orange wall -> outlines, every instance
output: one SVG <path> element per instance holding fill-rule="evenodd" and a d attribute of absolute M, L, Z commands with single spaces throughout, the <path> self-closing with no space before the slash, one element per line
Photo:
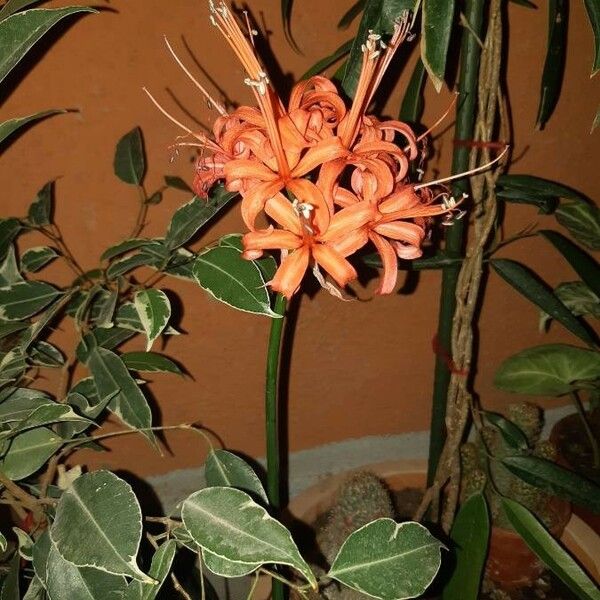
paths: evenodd
<path fill-rule="evenodd" d="M 177 174 L 190 182 L 193 170 L 185 152 L 171 165 L 168 147 L 179 132 L 153 108 L 140 89 L 146 85 L 181 118 L 193 125 L 167 92 L 168 88 L 195 119 L 208 123 L 215 117 L 169 57 L 162 40 L 164 34 L 180 49 L 182 34 L 204 68 L 232 98 L 244 103 L 250 99 L 238 64 L 214 29 L 207 24 L 207 6 L 196 0 L 115 0 L 104 13 L 85 17 L 70 27 L 6 100 L 1 113 L 6 118 L 52 107 L 70 107 L 80 112 L 46 120 L 13 143 L 0 162 L 3 215 L 23 214 L 39 188 L 48 180 L 56 179 L 56 219 L 71 247 L 86 269 L 94 267 L 103 249 L 125 237 L 132 228 L 137 209 L 136 191 L 119 182 L 111 173 L 115 141 L 136 124 L 143 128 L 149 162 L 148 190 L 161 186 L 163 174 Z M 373 284 L 360 292 L 363 302 L 340 302 L 324 293 L 302 298 L 291 365 L 289 422 L 290 450 L 297 450 L 347 438 L 421 430 L 428 427 L 439 275 L 423 272 L 415 294 L 372 298 Z M 152 376 L 150 388 L 163 423 L 198 421 L 218 433 L 228 446 L 255 455 L 263 455 L 262 406 L 264 359 L 269 320 L 233 311 L 190 284 L 172 280 L 167 287 L 180 296 L 185 307 L 179 326 L 188 334 L 170 340 L 165 351 L 182 362 L 194 378 L 182 379 L 167 375 Z M 511 41 L 508 75 L 515 126 L 514 156 L 521 157 L 512 172 L 530 173 L 564 182 L 594 197 L 599 186 L 600 132 L 590 137 L 589 128 L 600 99 L 599 79 L 589 80 L 593 43 L 581 3 L 572 3 L 567 73 L 561 103 L 545 132 L 534 131 L 547 24 L 544 10 L 532 11 L 510 4 Z M 560 340 L 577 343 L 554 326 L 549 336 L 537 333 L 538 312 L 500 281 L 491 278 L 481 321 L 481 356 L 477 388 L 486 407 L 499 410 L 511 397 L 494 389 L 491 379 L 500 360 L 526 346 Z M 348 3 L 339 1 L 297 0 L 292 24 L 304 56 L 290 50 L 281 31 L 278 0 L 254 0 L 251 7 L 265 18 L 274 50 L 286 70 L 297 76 L 319 58 L 338 46 L 348 34 L 335 31 L 335 22 Z M 81 455 L 81 459 L 128 469 L 143 475 L 201 463 L 205 448 L 188 434 L 174 433 L 167 436 L 173 456 L 158 457 L 143 441 L 130 437 L 111 441 L 112 455 Z M 534 239 L 517 244 L 505 253 L 539 270 L 551 285 L 574 276 L 540 240 Z M 163 235 L 170 213 L 188 198 L 180 192 L 168 191 L 162 204 L 151 210 L 147 234 Z M 550 227 L 553 221 L 525 207 L 510 207 L 505 233 L 515 233 L 531 222 Z M 236 209 L 205 233 L 197 248 L 226 233 L 244 230 Z M 449 93 L 438 96 L 428 87 L 425 123 L 431 123 L 449 104 Z M 430 168 L 447 174 L 452 140 L 445 134 L 436 146 L 442 154 L 431 161 Z M 65 284 L 70 276 L 55 266 L 46 272 Z M 390 115 L 397 111 L 399 92 L 389 104 Z M 26 246 L 42 243 L 32 237 L 25 240 Z M 131 346 L 142 350 L 141 338 Z"/>

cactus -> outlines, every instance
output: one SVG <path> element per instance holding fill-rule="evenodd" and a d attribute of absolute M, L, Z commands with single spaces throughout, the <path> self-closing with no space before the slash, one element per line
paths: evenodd
<path fill-rule="evenodd" d="M 341 546 L 348 536 L 359 528 L 376 519 L 384 517 L 393 518 L 394 512 L 389 492 L 384 483 L 375 475 L 369 472 L 359 472 L 352 475 L 342 484 L 337 493 L 335 501 L 329 512 L 325 525 L 317 532 L 316 537 L 319 548 L 329 564 L 331 564 Z M 339 600 L 352 600 L 356 598 L 365 598 L 365 596 L 348 588 L 341 588 L 334 583 L 323 590 L 323 594 L 329 598 Z"/>
<path fill-rule="evenodd" d="M 499 461 L 506 456 L 514 455 L 517 451 L 507 445 L 499 431 L 495 427 L 485 426 L 480 430 L 477 442 L 464 444 L 461 449 L 461 461 L 462 473 L 461 496 L 463 501 L 474 494 L 483 491 L 488 501 L 494 525 L 510 529 L 511 527 L 501 508 L 500 499 L 496 490 L 524 505 L 537 516 L 549 528 L 555 524 L 555 516 L 550 504 L 552 496 L 518 478 L 505 468 Z M 556 448 L 549 440 L 539 440 L 543 424 L 541 409 L 535 405 L 523 402 L 509 405 L 507 413 L 510 420 L 521 429 L 527 439 L 529 448 L 523 452 L 551 460 L 556 459 Z M 488 485 L 488 476 L 493 478 L 494 486 Z M 497 459 L 488 463 L 487 454 Z"/>

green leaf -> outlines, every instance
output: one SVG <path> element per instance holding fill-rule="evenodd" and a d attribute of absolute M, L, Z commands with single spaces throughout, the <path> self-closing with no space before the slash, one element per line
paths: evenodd
<path fill-rule="evenodd" d="M 47 600 L 47 597 L 45 589 L 40 579 L 35 575 L 30 581 L 29 585 L 25 594 L 23 597 L 23 600 Z"/>
<path fill-rule="evenodd" d="M 582 600 L 600 600 L 600 590 L 575 561 L 543 526 L 530 511 L 518 503 L 507 498 L 502 498 L 501 502 L 503 510 L 514 528 L 533 552 L 539 557 L 554 574 L 574 592 L 576 596 Z"/>
<path fill-rule="evenodd" d="M 526 298 L 557 320 L 570 331 L 589 345 L 594 346 L 594 339 L 586 328 L 553 293 L 551 289 L 534 273 L 526 267 L 515 261 L 507 259 L 494 259 L 489 262 L 496 272 L 508 283 Z"/>
<path fill-rule="evenodd" d="M 46 110 L 23 117 L 14 118 L 0 123 L 0 143 L 1 143 L 10 136 L 21 128 L 30 123 L 43 119 L 52 115 L 64 113 L 68 111 L 55 109 L 53 110 Z"/>
<path fill-rule="evenodd" d="M 562 204 L 556 211 L 556 218 L 559 223 L 567 229 L 578 242 L 593 250 L 600 250 L 600 209 L 596 206 L 582 201 Z"/>
<path fill-rule="evenodd" d="M 168 372 L 181 375 L 182 373 L 178 366 L 172 361 L 166 357 L 160 354 L 152 352 L 128 352 L 121 355 L 122 360 L 128 369 L 143 372 Z"/>
<path fill-rule="evenodd" d="M 507 190 L 519 191 L 523 194 L 533 197 L 545 197 L 560 198 L 576 200 L 586 200 L 585 196 L 579 192 L 569 187 L 556 182 L 535 176 L 523 174 L 501 174 L 498 179 L 497 184 L 500 194 Z"/>
<path fill-rule="evenodd" d="M 29 249 L 24 252 L 21 260 L 21 264 L 25 272 L 35 273 L 41 269 L 58 256 L 57 252 L 54 248 L 46 246 L 38 246 Z"/>
<path fill-rule="evenodd" d="M 7 382 L 16 380 L 24 374 L 27 369 L 27 365 L 24 352 L 21 347 L 15 347 L 2 357 L 0 364 L 0 388 Z"/>
<path fill-rule="evenodd" d="M 421 119 L 424 108 L 424 86 L 426 79 L 426 70 L 420 57 L 417 61 L 404 95 L 399 113 L 399 117 L 401 121 L 413 123 L 418 123 Z"/>
<path fill-rule="evenodd" d="M 28 388 L 12 388 L 7 390 L 3 390 L 0 405 L 0 423 L 12 423 L 20 421 L 27 418 L 31 412 L 42 406 L 53 403 L 48 395 L 41 391 Z"/>
<path fill-rule="evenodd" d="M 163 198 L 163 194 L 160 190 L 155 192 L 148 198 L 147 197 L 146 204 L 151 205 L 157 205 L 161 203 Z"/>
<path fill-rule="evenodd" d="M 90 351 L 87 365 L 92 374 L 99 399 L 103 403 L 109 400 L 108 408 L 114 413 L 127 425 L 135 429 L 148 429 L 152 423 L 152 415 L 147 401 L 139 387 L 128 371 L 122 360 L 111 351 L 98 346 Z M 150 430 L 141 432 L 150 441 L 154 443 L 154 434 Z"/>
<path fill-rule="evenodd" d="M 197 232 L 202 227 L 210 220 L 238 194 L 226 192 L 223 186 L 219 185 L 212 190 L 208 199 L 204 200 L 195 197 L 187 203 L 180 207 L 174 214 L 167 231 L 165 241 L 168 248 L 172 250 L 181 246 L 191 239 Z"/>
<path fill-rule="evenodd" d="M 30 349 L 30 359 L 33 365 L 55 368 L 59 368 L 63 366 L 65 362 L 64 356 L 56 346 L 44 341 L 39 341 Z"/>
<path fill-rule="evenodd" d="M 206 566 L 211 572 L 222 577 L 234 578 L 247 576 L 261 566 L 262 563 L 238 563 L 230 561 L 210 552 L 204 548 L 202 551 L 202 556 Z"/>
<path fill-rule="evenodd" d="M 415 522 L 407 522 L 399 524 L 388 518 L 380 518 L 356 530 L 343 543 L 328 573 L 329 576 L 355 590 L 383 600 L 400 600 L 419 596 L 425 592 L 440 568 L 442 544 L 423 526 Z"/>
<path fill-rule="evenodd" d="M 23 282 L 24 280 L 20 273 L 16 258 L 14 245 L 10 245 L 4 259 L 0 265 L 0 286 L 2 287 L 12 285 L 19 282 Z"/>
<path fill-rule="evenodd" d="M 8 573 L 3 582 L 2 589 L 0 595 L 0 600 L 20 600 L 19 577 L 20 579 L 20 566 L 21 558 L 18 552 L 15 552 L 9 563 L 9 568 Z"/>
<path fill-rule="evenodd" d="M 47 578 L 46 583 L 49 596 L 51 600 L 122 600 L 127 583 L 124 577 L 120 575 L 115 575 L 98 569 L 87 567 L 79 567 L 64 559 L 53 544 L 49 553 L 47 564 Z"/>
<path fill-rule="evenodd" d="M 164 179 L 167 186 L 171 188 L 191 193 L 193 193 L 193 191 L 190 187 L 182 178 L 175 176 L 165 176 Z"/>
<path fill-rule="evenodd" d="M 449 43 L 454 21 L 455 0 L 423 0 L 422 15 L 421 58 L 437 92 L 441 91 L 444 80 Z"/>
<path fill-rule="evenodd" d="M 218 449 L 210 452 L 205 464 L 205 474 L 207 485 L 211 487 L 215 487 L 219 486 L 236 488 L 244 491 L 260 499 L 266 504 L 268 504 L 268 499 L 266 493 L 260 480 L 250 465 L 241 458 L 234 454 L 225 450 Z"/>
<path fill-rule="evenodd" d="M 0 552 L 4 553 L 6 551 L 7 547 L 7 541 L 5 536 L 0 532 Z"/>
<path fill-rule="evenodd" d="M 30 317 L 40 311 L 61 294 L 57 289 L 46 283 L 38 281 L 25 281 L 0 288 L 0 319 L 9 321 L 20 320 Z"/>
<path fill-rule="evenodd" d="M 85 336 L 81 343 L 76 347 L 76 355 L 78 360 L 84 363 L 88 362 L 90 350 L 97 346 L 111 350 L 116 348 L 136 334 L 131 330 L 118 327 L 113 327 L 109 329 L 98 328 L 93 330 Z"/>
<path fill-rule="evenodd" d="M 18 234 L 22 227 L 19 219 L 12 217 L 0 219 L 0 259 L 4 258 L 5 254 L 13 240 Z"/>
<path fill-rule="evenodd" d="M 358 15 L 363 11 L 365 6 L 366 0 L 359 0 L 350 7 L 342 17 L 338 23 L 337 27 L 342 30 L 347 29 Z"/>
<path fill-rule="evenodd" d="M 195 281 L 193 273 L 193 266 L 196 256 L 193 252 L 191 252 L 184 248 L 179 248 L 173 252 L 169 261 L 168 265 L 164 268 L 164 272 L 174 277 L 188 281 Z"/>
<path fill-rule="evenodd" d="M 4 4 L 0 10 L 0 20 L 2 20 L 17 12 L 18 12 L 31 5 L 38 4 L 43 0 L 6 0 L 5 4 Z"/>
<path fill-rule="evenodd" d="M 153 600 L 157 595 L 161 587 L 169 573 L 174 559 L 177 547 L 175 540 L 169 540 L 158 548 L 153 557 L 149 571 L 149 576 L 158 582 L 157 584 L 151 584 L 145 583 L 135 580 L 129 585 L 126 592 L 123 597 L 123 600 Z"/>
<path fill-rule="evenodd" d="M 193 269 L 195 277 L 199 285 L 218 300 L 241 311 L 264 315 L 274 318 L 279 317 L 271 310 L 270 299 L 260 268 L 254 262 L 242 258 L 239 250 L 231 246 L 219 246 L 207 250 L 197 256 Z"/>
<path fill-rule="evenodd" d="M 34 9 L 14 14 L 0 22 L 0 83 L 27 53 L 35 43 L 57 23 L 67 16 L 82 12 L 93 13 L 98 12 L 94 9 L 89 7 L 72 6 L 58 9 Z"/>
<path fill-rule="evenodd" d="M 209 487 L 194 493 L 183 502 L 181 514 L 184 525 L 196 543 L 210 552 L 235 563 L 250 564 L 278 563 L 288 565 L 298 570 L 316 590 L 316 579 L 310 568 L 301 556 L 289 532 L 281 523 L 270 517 L 266 510 L 254 502 L 248 494 L 234 488 L 224 487 Z"/>
<path fill-rule="evenodd" d="M 594 513 L 600 513 L 600 486 L 592 481 L 574 472 L 564 468 L 548 460 L 534 456 L 509 456 L 502 459 L 502 464 L 515 475 L 527 483 L 559 497 L 566 499 L 574 503 L 589 509 Z"/>
<path fill-rule="evenodd" d="M 115 320 L 117 326 L 137 332 L 145 332 L 133 303 L 128 302 L 121 305 L 117 310 Z"/>
<path fill-rule="evenodd" d="M 24 351 L 38 338 L 52 320 L 69 302 L 75 293 L 75 290 L 71 290 L 64 293 L 59 300 L 53 303 L 27 330 L 24 334 L 21 340 L 21 346 Z"/>
<path fill-rule="evenodd" d="M 166 326 L 171 316 L 171 306 L 167 296 L 163 291 L 152 288 L 137 292 L 134 298 L 134 305 L 147 337 L 147 341 L 146 350 L 149 351 L 155 339 L 159 336 Z"/>
<path fill-rule="evenodd" d="M 17 537 L 18 545 L 18 552 L 23 559 L 30 562 L 32 559 L 32 555 L 33 541 L 29 535 L 24 531 L 18 527 L 11 528 Z"/>
<path fill-rule="evenodd" d="M 477 600 L 486 559 L 490 529 L 490 520 L 486 500 L 482 494 L 474 494 L 460 508 L 451 529 L 450 536 L 455 546 L 456 563 L 450 579 L 443 589 L 442 600 Z"/>
<path fill-rule="evenodd" d="M 47 528 L 38 538 L 35 542 L 32 551 L 32 563 L 36 575 L 45 585 L 47 580 L 47 565 L 51 544 Z"/>
<path fill-rule="evenodd" d="M 587 11 L 589 20 L 594 34 L 595 42 L 595 55 L 592 70 L 592 77 L 600 70 L 600 5 L 597 0 L 585 0 L 585 4 Z"/>
<path fill-rule="evenodd" d="M 536 9 L 537 7 L 534 3 L 529 0 L 510 0 L 514 3 L 529 8 Z"/>
<path fill-rule="evenodd" d="M 600 124 L 600 106 L 597 111 L 591 127 L 590 134 L 594 132 L 594 131 Z"/>
<path fill-rule="evenodd" d="M 580 388 L 580 382 L 592 381 L 600 377 L 600 353 L 563 344 L 551 344 L 530 348 L 513 355 L 502 363 L 495 376 L 494 382 L 497 387 L 508 392 L 545 396 L 562 396 Z"/>
<path fill-rule="evenodd" d="M 140 506 L 130 485 L 109 471 L 101 470 L 79 476 L 62 495 L 56 509 L 55 519 L 50 530 L 51 539 L 62 558 L 80 567 L 91 567 L 117 575 L 123 575 L 149 583 L 154 582 L 138 568 L 136 560 L 142 534 L 142 516 Z"/>
<path fill-rule="evenodd" d="M 145 253 L 134 254 L 134 255 L 125 257 L 112 263 L 106 270 L 106 275 L 108 279 L 114 279 L 140 266 L 153 266 L 157 263 L 154 257 Z"/>
<path fill-rule="evenodd" d="M 556 107 L 560 94 L 564 74 L 568 17 L 568 0 L 548 0 L 548 24 L 549 22 L 547 49 L 541 85 L 540 100 L 536 123 L 537 129 L 543 129 Z"/>
<path fill-rule="evenodd" d="M 101 256 L 101 260 L 109 260 L 120 255 L 136 249 L 145 245 L 152 241 L 146 238 L 131 238 L 123 241 L 117 244 L 112 246 L 105 250 Z"/>
<path fill-rule="evenodd" d="M 596 296 L 600 297 L 600 266 L 597 261 L 567 238 L 557 232 L 549 230 L 543 230 L 538 232 L 557 249 L 569 263 L 573 269 Z"/>
<path fill-rule="evenodd" d="M 291 16 L 292 10 L 293 0 L 281 0 L 281 13 L 284 32 L 285 37 L 289 44 L 297 52 L 301 52 L 297 44 L 292 35 L 291 28 Z"/>
<path fill-rule="evenodd" d="M 49 225 L 51 221 L 51 217 L 53 206 L 53 199 L 52 201 L 54 182 L 52 181 L 45 184 L 38 193 L 36 198 L 29 208 L 28 213 L 28 219 L 31 224 L 36 227 Z"/>
<path fill-rule="evenodd" d="M 98 328 L 110 328 L 114 326 L 113 319 L 119 295 L 119 289 L 117 288 L 108 293 L 103 301 L 95 321 Z"/>
<path fill-rule="evenodd" d="M 13 481 L 23 479 L 34 473 L 41 468 L 63 443 L 62 438 L 44 426 L 22 432 L 13 438 L 7 452 L 0 462 L 0 470 Z"/>
<path fill-rule="evenodd" d="M 350 52 L 354 40 L 350 39 L 338 47 L 334 52 L 318 61 L 299 78 L 304 80 L 319 74 L 345 56 Z"/>
<path fill-rule="evenodd" d="M 590 316 L 600 320 L 600 298 L 584 283 L 579 281 L 561 283 L 555 288 L 554 293 L 569 309 L 575 316 Z M 551 317 L 542 311 L 540 315 L 540 330 L 544 330 L 551 319 Z"/>
<path fill-rule="evenodd" d="M 140 127 L 136 127 L 121 138 L 117 144 L 114 159 L 114 174 L 125 183 L 136 185 L 140 185 L 143 179 L 145 171 L 145 163 L 143 139 L 142 133 Z"/>
<path fill-rule="evenodd" d="M 493 412 L 481 411 L 487 420 L 498 429 L 506 444 L 511 448 L 518 450 L 528 450 L 528 441 L 526 436 L 518 426 L 501 415 Z"/>
<path fill-rule="evenodd" d="M 48 402 L 29 411 L 25 418 L 14 425 L 12 429 L 0 432 L 0 439 L 13 437 L 23 431 L 44 425 L 61 422 L 80 422 L 88 424 L 93 423 L 88 419 L 82 417 L 74 412 L 71 406 L 52 402 Z"/>

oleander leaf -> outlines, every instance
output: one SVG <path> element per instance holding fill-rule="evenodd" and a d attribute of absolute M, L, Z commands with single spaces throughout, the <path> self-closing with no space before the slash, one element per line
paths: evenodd
<path fill-rule="evenodd" d="M 574 201 L 576 202 L 563 203 L 556 211 L 555 215 L 558 222 L 569 231 L 570 234 L 580 243 L 592 250 L 600 250 L 600 210 L 596 205 L 581 201 Z"/>
<path fill-rule="evenodd" d="M 441 92 L 445 74 L 449 43 L 454 21 L 455 0 L 423 0 L 422 15 L 421 50 L 421 58 L 437 92 Z"/>

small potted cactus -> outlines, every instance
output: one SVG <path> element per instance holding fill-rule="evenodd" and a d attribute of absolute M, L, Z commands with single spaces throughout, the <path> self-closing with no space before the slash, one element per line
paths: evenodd
<path fill-rule="evenodd" d="M 482 426 L 475 441 L 465 443 L 460 450 L 463 475 L 461 498 L 464 501 L 475 493 L 484 493 L 487 498 L 493 523 L 486 572 L 487 576 L 498 586 L 507 590 L 530 585 L 540 576 L 544 567 L 518 534 L 514 532 L 501 506 L 500 496 L 509 497 L 528 508 L 556 537 L 560 537 L 569 519 L 571 511 L 570 504 L 523 481 L 510 472 L 501 462 L 502 458 L 515 455 L 515 448 L 506 442 L 506 427 L 516 426 L 524 436 L 527 443 L 521 452 L 552 461 L 556 461 L 556 447 L 549 441 L 540 439 L 542 427 L 542 410 L 532 404 L 524 402 L 508 405 L 508 421 L 503 421 L 504 429 L 491 425 Z"/>

